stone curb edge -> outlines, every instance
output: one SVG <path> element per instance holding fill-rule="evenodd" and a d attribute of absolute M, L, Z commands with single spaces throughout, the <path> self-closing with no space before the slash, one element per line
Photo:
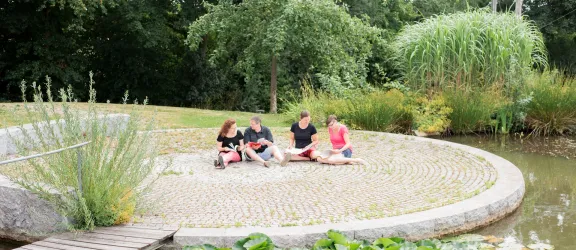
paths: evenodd
<path fill-rule="evenodd" d="M 191 245 L 210 244 L 221 247 L 230 247 L 238 240 L 254 232 L 264 233 L 270 237 L 277 247 L 310 247 L 319 239 L 324 238 L 327 231 L 331 229 L 339 230 L 351 238 L 356 239 L 374 240 L 381 237 L 401 237 L 411 240 L 416 240 L 439 237 L 445 235 L 466 232 L 479 227 L 487 225 L 504 217 L 520 206 L 525 192 L 525 185 L 523 176 L 519 169 L 507 160 L 485 151 L 473 147 L 445 141 L 397 134 L 385 133 L 389 137 L 413 140 L 453 147 L 483 158 L 496 169 L 498 177 L 494 185 L 480 194 L 459 202 L 438 208 L 398 216 L 369 220 L 318 225 L 270 228 L 262 227 L 228 228 L 181 228 L 174 236 L 174 243 L 181 245 Z"/>

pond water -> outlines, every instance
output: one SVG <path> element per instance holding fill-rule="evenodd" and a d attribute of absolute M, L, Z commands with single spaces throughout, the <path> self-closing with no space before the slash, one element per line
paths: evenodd
<path fill-rule="evenodd" d="M 523 244 L 529 244 L 541 242 L 554 245 L 556 249 L 576 249 L 576 137 L 536 138 L 522 140 L 517 138 L 509 137 L 498 137 L 465 136 L 444 138 L 445 140 L 480 148 L 505 158 L 517 166 L 523 173 L 526 186 L 526 192 L 521 207 L 509 216 L 487 227 L 473 232 L 482 235 L 494 235 L 498 237 L 512 238 Z"/>

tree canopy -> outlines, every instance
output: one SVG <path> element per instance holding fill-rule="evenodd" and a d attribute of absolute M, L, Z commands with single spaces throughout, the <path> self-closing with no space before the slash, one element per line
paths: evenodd
<path fill-rule="evenodd" d="M 370 56 L 372 43 L 378 39 L 379 31 L 365 22 L 348 14 L 345 8 L 330 0 L 318 0 L 314 1 L 298 0 L 277 1 L 271 0 L 247 0 L 237 5 L 227 1 L 222 1 L 217 5 L 206 4 L 209 12 L 191 25 L 187 40 L 192 50 L 196 50 L 207 34 L 214 42 L 208 59 L 212 62 L 234 58 L 233 68 L 244 76 L 245 80 L 252 88 L 247 94 L 258 96 L 258 89 L 265 89 L 264 83 L 270 81 L 270 112 L 276 112 L 276 87 L 278 77 L 281 85 L 292 85 L 306 75 L 314 75 L 321 87 L 335 91 L 343 87 L 353 87 L 365 85 L 366 71 L 366 59 Z"/>
<path fill-rule="evenodd" d="M 309 78 L 314 88 L 321 88 L 339 94 L 350 88 L 359 88 L 370 85 L 377 86 L 391 81 L 402 80 L 403 76 L 390 44 L 407 24 L 413 24 L 435 15 L 488 7 L 491 0 L 288 0 L 284 1 L 262 0 L 139 0 L 130 1 L 108 0 L 0 0 L 0 101 L 20 101 L 19 84 L 23 79 L 29 82 L 40 81 L 47 75 L 52 78 L 54 88 L 72 85 L 81 101 L 88 97 L 84 94 L 89 71 L 93 71 L 100 102 L 118 102 L 126 89 L 139 99 L 149 97 L 152 104 L 242 110 L 281 109 L 284 101 L 298 94 L 299 80 Z M 568 74 L 576 74 L 576 19 L 576 0 L 524 0 L 524 18 L 534 22 L 543 35 L 549 55 L 550 65 L 561 69 Z M 513 11 L 514 0 L 499 0 L 499 12 Z"/>

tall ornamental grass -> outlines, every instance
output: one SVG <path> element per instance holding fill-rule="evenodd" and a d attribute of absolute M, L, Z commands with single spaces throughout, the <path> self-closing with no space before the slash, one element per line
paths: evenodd
<path fill-rule="evenodd" d="M 90 74 L 88 110 L 75 108 L 76 99 L 71 90 L 59 89 L 59 104 L 51 92 L 50 77 L 46 79 L 45 88 L 32 84 L 33 102 L 26 102 L 27 85 L 22 83 L 23 105 L 26 120 L 31 121 L 32 129 L 28 131 L 21 120 L 18 127 L 22 135 L 11 134 L 11 138 L 15 141 L 20 155 L 29 155 L 67 147 L 84 142 L 91 141 L 91 143 L 79 149 L 68 150 L 51 155 L 29 160 L 29 164 L 16 168 L 18 173 L 10 175 L 13 181 L 51 203 L 63 215 L 68 218 L 73 228 L 90 229 L 96 226 L 107 226 L 127 222 L 133 214 L 137 200 L 145 189 L 144 180 L 149 177 L 154 167 L 154 160 L 158 151 L 149 131 L 155 126 L 154 118 L 144 123 L 138 112 L 147 103 L 147 99 L 140 106 L 136 100 L 133 105 L 128 104 L 127 92 L 124 99 L 126 113 L 130 114 L 129 120 L 122 122 L 114 122 L 106 118 L 109 113 L 96 107 L 96 91 L 92 88 L 93 82 Z M 78 155 L 81 155 L 81 178 L 78 178 Z M 144 132 L 138 132 L 139 128 L 144 128 Z"/>
<path fill-rule="evenodd" d="M 532 100 L 528 105 L 528 111 L 526 117 L 526 124 L 534 135 L 548 135 L 555 134 L 576 133 L 576 79 L 563 76 L 556 71 L 546 71 L 541 74 L 534 73 L 529 79 L 526 88 L 526 92 L 532 95 Z"/>
<path fill-rule="evenodd" d="M 406 80 L 413 89 L 443 88 L 448 85 L 455 85 L 469 90 L 476 86 L 482 86 L 495 85 L 504 86 L 506 78 L 510 73 L 515 75 L 511 77 L 520 77 L 535 64 L 546 66 L 546 52 L 542 36 L 535 25 L 529 21 L 518 18 L 512 13 L 494 13 L 483 9 L 446 15 L 442 15 L 427 19 L 420 23 L 407 26 L 398 35 L 394 44 L 400 61 L 404 68 Z"/>

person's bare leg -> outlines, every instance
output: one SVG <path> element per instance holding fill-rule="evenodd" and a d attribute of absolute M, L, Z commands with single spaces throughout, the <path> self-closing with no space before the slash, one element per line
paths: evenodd
<path fill-rule="evenodd" d="M 282 154 L 278 148 L 278 147 L 274 145 L 270 147 L 268 147 L 272 150 L 272 154 L 274 157 L 278 162 L 282 162 L 284 158 Z"/>
<path fill-rule="evenodd" d="M 310 158 L 301 156 L 294 154 L 292 154 L 291 157 L 291 159 L 289 160 L 294 161 L 310 161 Z"/>
<path fill-rule="evenodd" d="M 322 153 L 318 152 L 318 150 L 315 150 L 311 152 L 310 157 L 313 160 L 318 159 L 321 154 Z"/>
<path fill-rule="evenodd" d="M 365 160 L 358 158 L 347 158 L 340 156 L 332 156 L 326 159 L 322 158 L 318 158 L 317 160 L 322 163 L 335 165 L 352 164 L 362 164 L 367 165 L 367 163 Z"/>
<path fill-rule="evenodd" d="M 263 164 L 265 164 L 266 161 L 261 158 L 253 149 L 249 148 L 246 149 L 246 154 L 253 160 L 259 162 Z"/>

